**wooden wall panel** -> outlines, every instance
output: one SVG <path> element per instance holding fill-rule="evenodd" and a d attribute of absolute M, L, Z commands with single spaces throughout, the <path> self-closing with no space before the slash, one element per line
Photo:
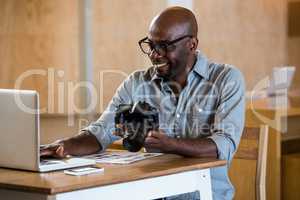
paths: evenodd
<path fill-rule="evenodd" d="M 294 90 L 300 91 L 300 52 L 300 37 L 289 37 L 288 40 L 288 52 L 287 50 L 288 58 L 288 65 L 294 66 L 296 67 L 296 71 L 294 76 L 292 88 Z"/>
<path fill-rule="evenodd" d="M 207 56 L 213 60 L 223 63 L 229 63 L 234 65 L 241 69 L 245 76 L 247 89 L 252 89 L 257 82 L 268 75 L 271 71 L 272 67 L 279 66 L 286 64 L 286 5 L 285 0 L 248 0 L 246 1 L 232 0 L 225 1 L 211 0 L 205 1 L 194 1 L 195 5 L 195 13 L 198 19 L 200 32 L 199 35 L 200 47 Z"/>
<path fill-rule="evenodd" d="M 296 67 L 296 72 L 293 83 L 292 87 L 295 91 L 296 90 L 300 91 L 300 39 L 300 29 L 299 25 L 300 7 L 300 0 L 287 0 L 288 8 L 288 12 L 287 17 L 288 15 L 288 29 L 289 31 L 287 35 L 288 37 L 288 49 L 287 53 L 288 59 L 288 64 Z"/>
<path fill-rule="evenodd" d="M 291 37 L 299 37 L 300 35 L 300 20 L 299 22 L 300 16 L 300 1 L 289 1 L 288 4 L 288 36 Z"/>
<path fill-rule="evenodd" d="M 166 7 L 166 1 L 160 0 L 128 0 L 124 1 L 114 0 L 109 1 L 105 0 L 99 0 L 94 2 L 93 32 L 94 42 L 94 78 L 97 86 L 101 91 L 98 111 L 103 111 L 113 95 L 118 86 L 126 76 L 135 70 L 149 67 L 150 63 L 147 57 L 140 52 L 137 41 L 146 36 L 149 24 L 151 20 L 155 15 Z M 104 79 L 100 80 L 100 74 L 108 70 L 112 72 L 105 73 Z"/>
<path fill-rule="evenodd" d="M 79 44 L 78 35 L 79 31 L 78 24 L 78 1 L 72 0 L 61 1 L 59 0 L 49 0 L 45 1 L 35 0 L 0 0 L 0 66 L 0 88 L 14 88 L 16 82 L 22 74 L 30 70 L 37 69 L 41 70 L 48 75 L 34 75 L 25 79 L 21 86 L 24 89 L 35 89 L 39 91 L 41 95 L 41 108 L 50 104 L 49 112 L 57 112 L 57 83 L 60 81 L 73 80 L 78 80 L 78 73 L 79 57 L 78 52 Z M 48 76 L 51 70 L 55 71 L 54 79 L 54 83 L 48 84 Z M 57 70 L 63 70 L 64 74 L 61 78 L 57 74 Z M 48 94 L 50 98 L 56 99 L 56 102 L 52 102 L 48 102 Z M 50 85 L 55 89 L 47 91 Z"/>

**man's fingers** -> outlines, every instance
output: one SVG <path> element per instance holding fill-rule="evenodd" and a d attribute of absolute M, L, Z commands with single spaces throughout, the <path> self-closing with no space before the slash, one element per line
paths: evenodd
<path fill-rule="evenodd" d="M 63 146 L 59 146 L 56 150 L 56 155 L 58 155 L 58 157 L 65 157 L 64 151 L 64 147 Z"/>
<path fill-rule="evenodd" d="M 44 149 L 40 151 L 40 156 L 50 156 L 54 154 L 54 151 L 49 149 Z"/>
<path fill-rule="evenodd" d="M 53 144 L 51 145 L 45 145 L 40 148 L 40 156 L 44 156 L 45 157 L 50 156 L 60 158 L 62 158 L 66 156 L 65 153 L 63 145 L 57 144 Z"/>
<path fill-rule="evenodd" d="M 155 143 L 154 141 L 154 143 L 150 142 L 148 143 L 144 143 L 144 147 L 152 149 L 159 149 L 160 145 L 159 143 Z"/>
<path fill-rule="evenodd" d="M 152 133 L 154 132 L 148 132 L 151 134 L 147 134 L 149 135 L 145 138 L 144 146 L 147 147 L 152 148 L 161 142 L 160 141 L 159 139 L 152 136 Z"/>
<path fill-rule="evenodd" d="M 127 127 L 123 124 L 116 124 L 115 127 L 116 128 L 114 132 L 113 130 L 113 134 L 117 136 L 123 137 L 124 135 L 123 134 L 127 131 Z"/>
<path fill-rule="evenodd" d="M 160 142 L 155 138 L 153 137 L 148 137 L 150 136 L 146 137 L 145 142 L 147 144 L 152 144 Z"/>
<path fill-rule="evenodd" d="M 148 132 L 148 137 L 161 138 L 163 136 L 165 136 L 158 131 L 152 130 Z"/>
<path fill-rule="evenodd" d="M 156 135 L 156 131 L 152 130 L 148 132 L 148 137 L 155 137 Z"/>

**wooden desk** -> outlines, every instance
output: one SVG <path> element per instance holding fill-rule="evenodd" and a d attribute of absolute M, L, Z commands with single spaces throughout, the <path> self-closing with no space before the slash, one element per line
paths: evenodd
<path fill-rule="evenodd" d="M 221 160 L 200 158 L 185 158 L 175 155 L 165 155 L 128 165 L 119 165 L 97 164 L 105 168 L 104 174 L 94 174 L 78 177 L 66 175 L 61 171 L 48 173 L 39 173 L 13 170 L 0 168 L 0 193 L 1 199 L 8 200 L 20 199 L 25 200 L 79 200 L 89 199 L 90 200 L 98 198 L 105 199 L 132 199 L 130 200 L 152 199 L 200 190 L 201 199 L 212 200 L 210 173 L 209 168 L 223 165 L 227 162 Z"/>
<path fill-rule="evenodd" d="M 281 196 L 281 144 L 282 140 L 288 140 L 300 137 L 300 96 L 290 95 L 292 96 L 271 97 L 260 99 L 253 100 L 252 103 L 249 99 L 247 102 L 246 119 L 246 125 L 256 125 L 265 124 L 269 125 L 270 129 L 269 138 L 267 176 L 267 199 L 279 200 Z"/>

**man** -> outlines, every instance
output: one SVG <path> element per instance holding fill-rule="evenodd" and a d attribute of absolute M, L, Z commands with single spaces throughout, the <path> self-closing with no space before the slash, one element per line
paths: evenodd
<path fill-rule="evenodd" d="M 167 153 L 173 153 L 185 156 L 198 157 L 210 157 L 228 160 L 228 165 L 211 169 L 213 195 L 214 199 L 233 199 L 233 188 L 228 178 L 227 172 L 229 164 L 238 146 L 244 123 L 244 82 L 241 73 L 233 67 L 225 64 L 217 64 L 210 61 L 197 49 L 198 44 L 197 33 L 197 23 L 194 15 L 190 10 L 180 7 L 170 7 L 163 11 L 153 19 L 150 25 L 148 36 L 138 42 L 141 49 L 150 59 L 154 66 L 144 71 L 138 71 L 133 73 L 121 84 L 108 107 L 99 119 L 86 128 L 77 136 L 59 141 L 50 145 L 45 149 L 41 151 L 41 155 L 50 155 L 61 157 L 68 155 L 84 155 L 94 153 L 106 149 L 111 143 L 120 138 L 112 134 L 114 130 L 114 113 L 118 105 L 122 103 L 130 104 L 139 101 L 145 101 L 159 110 L 160 129 L 156 131 L 150 131 L 145 141 L 145 148 L 154 149 Z M 169 198 L 174 199 L 200 199 L 196 192 Z"/>

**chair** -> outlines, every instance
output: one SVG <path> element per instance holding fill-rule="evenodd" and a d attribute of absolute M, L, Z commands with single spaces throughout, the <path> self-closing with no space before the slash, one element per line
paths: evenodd
<path fill-rule="evenodd" d="M 235 199 L 247 199 L 266 200 L 266 172 L 267 158 L 268 136 L 268 126 L 263 125 L 259 127 L 245 127 L 241 139 L 240 144 L 236 153 L 232 161 L 231 166 L 229 170 L 229 176 L 236 190 L 235 195 Z"/>
<path fill-rule="evenodd" d="M 282 150 L 282 186 L 282 199 L 287 200 L 289 200 L 300 199 L 300 192 L 299 188 L 300 182 L 300 138 L 298 137 L 294 137 L 283 140 L 281 144 Z"/>

